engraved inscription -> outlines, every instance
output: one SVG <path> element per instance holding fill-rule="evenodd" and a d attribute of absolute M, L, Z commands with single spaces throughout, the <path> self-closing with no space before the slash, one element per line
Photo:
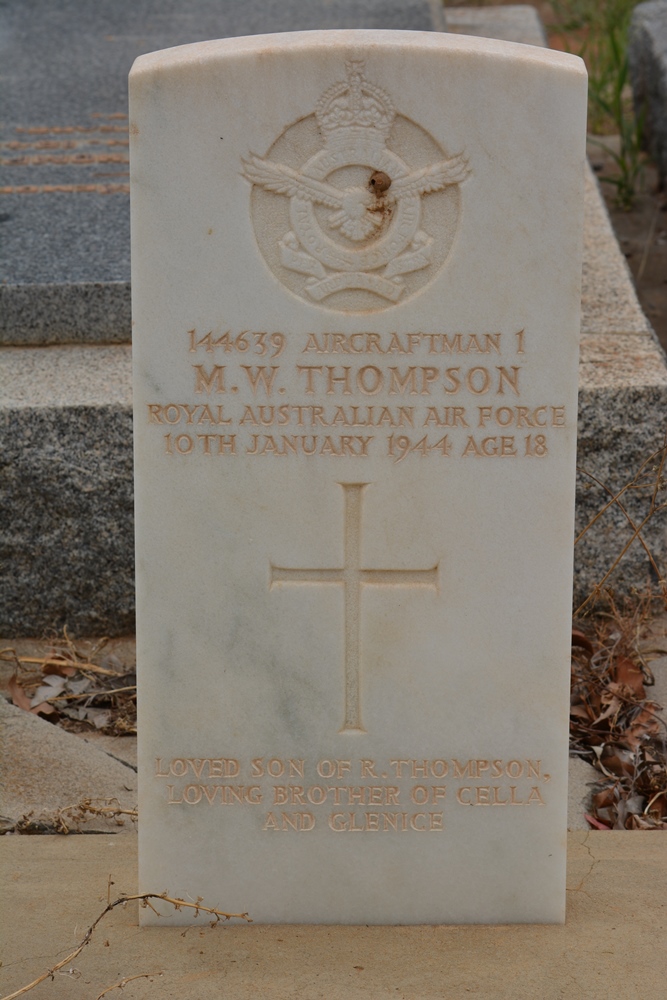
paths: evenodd
<path fill-rule="evenodd" d="M 524 328 L 510 336 L 499 332 L 473 333 L 398 332 L 302 333 L 299 337 L 281 332 L 225 329 L 221 326 L 200 336 L 194 328 L 187 331 L 187 352 L 198 356 L 191 360 L 190 400 L 147 404 L 147 423 L 170 428 L 163 436 L 165 454 L 174 458 L 204 456 L 213 460 L 321 458 L 362 461 L 384 457 L 395 463 L 425 459 L 440 461 L 507 459 L 547 460 L 567 424 L 566 406 L 532 396 L 525 370 L 530 362 Z M 470 358 L 471 364 L 437 363 L 443 355 L 494 355 L 488 359 Z M 407 355 L 412 363 L 398 363 Z"/>
<path fill-rule="evenodd" d="M 551 778 L 540 759 L 424 758 L 325 758 L 309 762 L 306 758 L 256 757 L 246 760 L 233 757 L 184 757 L 155 759 L 155 779 L 164 779 L 166 805 L 178 808 L 248 808 L 262 831 L 272 833 L 309 832 L 318 827 L 333 833 L 435 833 L 444 831 L 446 812 L 463 808 L 469 815 L 469 807 L 511 808 L 538 808 L 546 806 L 545 793 Z"/>
<path fill-rule="evenodd" d="M 363 586 L 399 586 L 426 587 L 437 591 L 438 563 L 427 569 L 400 570 L 363 568 L 361 556 L 362 514 L 362 496 L 367 483 L 340 483 L 344 493 L 344 565 L 340 568 L 288 568 L 271 565 L 270 587 L 282 584 L 331 584 L 342 585 L 344 590 L 344 721 L 340 732 L 365 732 L 361 716 L 360 689 L 360 669 L 361 657 L 360 644 L 361 600 Z"/>

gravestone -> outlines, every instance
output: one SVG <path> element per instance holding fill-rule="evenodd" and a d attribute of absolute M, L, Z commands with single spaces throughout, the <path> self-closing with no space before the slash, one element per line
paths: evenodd
<path fill-rule="evenodd" d="M 660 180 L 663 185 L 667 182 L 667 0 L 651 0 L 637 6 L 633 11 L 628 40 L 628 57 L 636 114 L 641 122 L 643 142 L 656 163 Z"/>
<path fill-rule="evenodd" d="M 583 64 L 575 57 L 508 43 L 426 33 L 343 31 L 264 36 L 200 43 L 140 57 L 130 77 L 140 733 L 140 891 L 164 890 L 268 922 L 402 923 L 563 921 L 564 905 L 568 690 L 586 82 Z M 159 917 L 144 909 L 146 923 L 188 922 L 191 912 Z"/>

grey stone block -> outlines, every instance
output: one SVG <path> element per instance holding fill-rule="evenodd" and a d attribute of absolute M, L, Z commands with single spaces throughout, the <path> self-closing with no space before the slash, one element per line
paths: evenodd
<path fill-rule="evenodd" d="M 3 157 L 0 218 L 0 344 L 129 341 L 129 174 L 127 120 L 127 75 L 135 58 L 145 52 L 210 38 L 320 28 L 369 28 L 445 30 L 441 0 L 162 0 L 157 4 L 144 0 L 9 0 L 0 6 L 0 33 L 3 52 L 3 124 L 0 128 Z"/>
<path fill-rule="evenodd" d="M 27 635 L 68 624 L 75 634 L 122 634 L 134 628 L 130 346 L 73 345 L 65 347 L 0 349 L 6 447 L 3 494 L 0 500 L 0 558 L 6 573 L 0 603 L 0 627 L 6 635 Z M 577 534 L 599 512 L 611 492 L 619 492 L 645 459 L 663 443 L 667 405 L 667 367 L 663 353 L 639 307 L 622 254 L 609 227 L 598 187 L 590 173 L 586 193 L 584 286 L 582 294 L 582 346 L 580 370 L 579 434 L 577 504 Z M 579 604 L 605 575 L 633 533 L 627 519 L 618 507 L 613 505 L 575 547 L 575 601 Z M 650 574 L 648 558 L 639 543 L 634 542 L 607 583 L 622 593 L 643 585 Z M 650 520 L 642 534 L 661 567 L 667 566 L 667 538 L 664 514 Z M 632 489 L 625 499 L 628 515 L 638 524 L 647 513 L 651 493 Z"/>
<path fill-rule="evenodd" d="M 521 5 L 466 7 L 447 6 L 446 13 L 447 30 L 452 32 L 540 46 L 546 46 L 546 36 L 539 13 L 533 6 L 526 4 Z"/>
<path fill-rule="evenodd" d="M 130 347 L 5 348 L 0 351 L 3 447 L 0 456 L 0 563 L 3 567 L 0 591 L 0 621 L 7 635 L 37 635 L 68 622 L 74 634 L 123 634 L 134 629 L 133 484 Z"/>
<path fill-rule="evenodd" d="M 596 178 L 591 169 L 586 168 L 586 187 L 584 233 L 584 248 L 582 274 L 582 315 L 581 328 L 582 334 L 612 335 L 618 333 L 652 336 L 652 328 L 642 310 L 635 291 L 630 270 L 616 240 Z"/>
<path fill-rule="evenodd" d="M 618 494 L 635 476 L 644 462 L 665 444 L 665 415 L 667 411 L 667 369 L 661 348 L 651 337 L 619 334 L 583 335 L 581 346 L 577 461 L 576 536 L 580 534 L 612 497 Z M 650 511 L 657 459 L 646 466 L 642 489 L 629 489 L 621 498 L 627 517 L 617 504 L 612 504 L 575 546 L 574 581 L 575 607 L 579 605 L 605 577 L 632 538 L 634 531 L 629 519 L 638 527 Z M 635 540 L 604 585 L 625 596 L 656 580 L 648 556 L 639 541 Z M 649 521 L 641 533 L 663 577 L 667 566 L 667 536 L 664 510 Z"/>
<path fill-rule="evenodd" d="M 12 285 L 0 285 L 0 344 L 50 345 L 74 342 L 107 343 L 128 343 L 131 339 L 131 291 L 129 281 L 103 281 L 78 283 L 64 279 L 50 284 L 29 283 Z"/>
<path fill-rule="evenodd" d="M 638 114 L 643 116 L 645 141 L 657 165 L 661 181 L 667 183 L 667 0 L 651 0 L 636 7 L 632 17 L 629 40 L 629 54 L 630 70 L 636 110 Z"/>
<path fill-rule="evenodd" d="M 576 507 L 576 538 L 611 498 L 629 483 L 649 456 L 665 445 L 667 402 L 667 367 L 664 353 L 638 302 L 627 264 L 613 233 L 599 187 L 591 169 L 587 170 L 586 186 L 579 391 L 578 465 Z M 649 513 L 652 491 L 649 465 L 643 488 L 628 490 L 621 499 L 628 516 L 614 503 L 575 546 L 574 586 L 575 606 L 582 602 L 605 576 L 634 534 L 630 521 L 638 526 Z M 642 587 L 656 576 L 640 540 L 635 540 L 605 584 L 623 595 Z M 664 511 L 648 521 L 641 534 L 663 576 L 667 567 L 667 532 Z"/>

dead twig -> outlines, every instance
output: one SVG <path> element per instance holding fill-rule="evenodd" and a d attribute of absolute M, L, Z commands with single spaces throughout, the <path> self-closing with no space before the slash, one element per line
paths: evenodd
<path fill-rule="evenodd" d="M 124 978 L 117 983 L 103 990 L 96 998 L 96 1000 L 100 1000 L 113 990 L 118 989 L 123 989 L 126 984 L 132 981 L 142 978 L 150 978 L 160 976 L 162 976 L 162 971 L 154 973 L 147 973 L 139 974 L 127 977 Z"/>
<path fill-rule="evenodd" d="M 623 514 L 634 532 L 633 538 L 636 537 L 644 549 L 654 571 L 657 579 L 659 579 L 661 575 L 653 556 L 641 534 L 641 529 L 638 529 L 635 523 L 625 507 L 620 501 L 620 497 L 627 487 L 618 494 L 614 495 L 610 489 L 602 481 L 592 474 L 582 469 L 577 469 L 580 473 L 587 476 L 603 489 L 611 498 L 611 502 L 602 509 L 607 510 L 614 502 Z M 575 544 L 588 529 L 589 525 L 578 537 L 575 541 Z M 598 586 L 602 585 L 603 580 Z"/>
<path fill-rule="evenodd" d="M 88 929 L 80 943 L 63 959 L 27 985 L 0 999 L 4 1000 L 14 1000 L 28 992 L 46 980 L 54 978 L 55 974 L 79 956 L 83 950 L 90 942 L 94 932 L 104 917 L 118 906 L 125 906 L 128 902 L 137 901 L 144 907 L 148 906 L 160 917 L 158 910 L 151 904 L 150 900 L 161 900 L 170 904 L 178 911 L 184 907 L 195 910 L 195 917 L 202 913 L 212 915 L 211 927 L 222 921 L 237 919 L 252 922 L 247 913 L 227 913 L 212 907 L 203 906 L 200 896 L 194 903 L 170 896 L 165 892 L 160 894 L 156 893 L 147 893 L 131 895 L 124 894 L 106 906 Z M 104 992 L 114 988 L 122 984 L 117 984 Z M 130 981 L 126 979 L 123 984 Z"/>
<path fill-rule="evenodd" d="M 85 661 L 74 661 L 58 655 L 43 657 L 36 657 L 18 656 L 14 648 L 8 647 L 0 650 L 0 660 L 20 665 L 27 664 L 39 666 L 43 672 L 45 667 L 72 667 L 80 671 L 98 673 L 109 677 L 122 676 L 123 672 L 113 670 Z"/>
<path fill-rule="evenodd" d="M 615 496 L 608 488 L 604 487 L 611 498 L 595 515 L 591 520 L 582 530 L 576 538 L 574 544 L 576 545 L 581 539 L 608 509 L 616 503 L 629 489 L 633 487 L 647 465 L 655 460 L 662 454 L 666 446 L 665 444 L 655 451 L 644 461 L 635 475 Z M 596 479 L 587 470 L 577 467 L 578 472 L 591 478 Z"/>
<path fill-rule="evenodd" d="M 132 691 L 136 691 L 136 684 L 124 687 L 112 689 L 101 689 L 97 691 L 87 691 L 77 694 L 58 695 L 48 699 L 50 704 L 55 704 L 59 702 L 64 702 L 80 700 L 84 700 L 92 701 L 99 696 L 108 697 L 112 695 Z"/>
<path fill-rule="evenodd" d="M 67 625 L 63 626 L 63 634 L 66 647 L 74 658 L 82 660 L 86 658 L 84 654 L 80 653 L 75 643 L 71 638 L 68 632 Z M 90 658 L 95 657 L 109 641 L 109 637 L 103 637 L 97 641 L 97 642 L 93 648 Z"/>
<path fill-rule="evenodd" d="M 116 819 L 120 816 L 126 816 L 130 817 L 134 820 L 138 819 L 138 809 L 128 809 L 121 807 L 120 802 L 116 801 L 117 804 L 101 805 L 95 805 L 95 800 L 87 799 L 79 804 L 60 808 L 57 813 L 58 817 L 63 819 L 70 817 L 76 820 L 80 820 L 88 814 L 94 816 L 101 816 Z M 108 802 L 114 800 L 101 800 Z"/>
<path fill-rule="evenodd" d="M 602 587 L 621 561 L 623 557 L 656 511 L 652 509 L 635 530 L 633 534 L 614 561 L 612 565 L 602 578 L 593 588 L 591 592 L 574 613 L 575 618 L 579 616 L 587 605 L 599 597 Z M 661 505 L 661 507 L 655 509 L 661 509 L 667 505 Z"/>
<path fill-rule="evenodd" d="M 127 816 L 135 823 L 138 819 L 138 809 L 123 808 L 117 799 L 106 799 L 96 800 L 88 798 L 75 805 L 65 806 L 51 813 L 41 813 L 36 817 L 32 811 L 19 818 L 13 828 L 13 833 L 20 834 L 48 833 L 62 835 L 70 834 L 73 828 L 80 833 L 81 825 L 92 816 L 102 817 L 116 821 L 116 825 L 123 826 L 124 822 L 120 817 Z"/>

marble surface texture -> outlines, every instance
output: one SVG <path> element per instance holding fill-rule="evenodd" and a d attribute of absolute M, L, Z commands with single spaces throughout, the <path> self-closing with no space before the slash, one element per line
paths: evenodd
<path fill-rule="evenodd" d="M 263 922 L 381 923 L 558 922 L 564 919 L 569 648 L 586 81 L 579 59 L 531 47 L 438 34 L 339 31 L 217 41 L 151 54 L 136 61 L 130 80 L 136 479 L 141 885 L 169 884 L 174 893 L 213 896 Z"/>

